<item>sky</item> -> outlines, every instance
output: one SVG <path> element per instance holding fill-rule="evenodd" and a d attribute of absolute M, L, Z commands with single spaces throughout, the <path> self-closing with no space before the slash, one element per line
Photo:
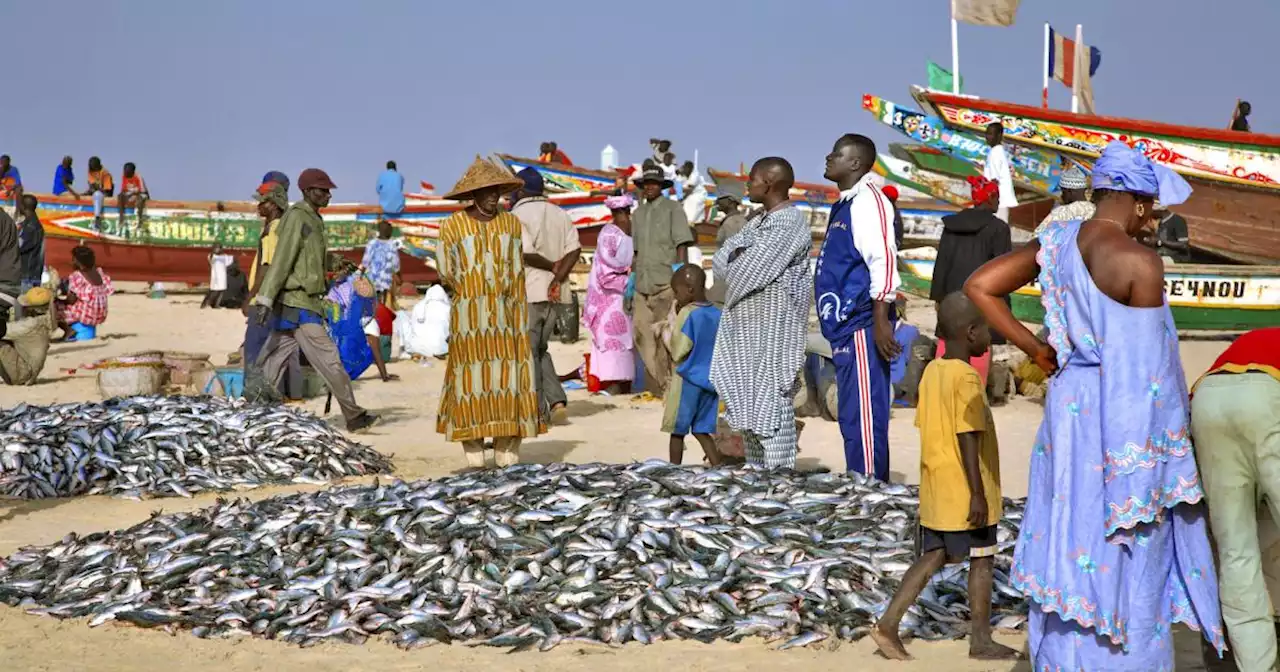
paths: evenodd
<path fill-rule="evenodd" d="M 700 167 L 731 169 L 771 154 L 791 159 L 800 180 L 821 181 L 823 158 L 839 134 L 863 132 L 882 145 L 902 139 L 860 108 L 864 92 L 908 105 L 910 84 L 924 84 L 928 60 L 951 67 L 949 2 L 861 0 L 651 0 L 647 3 L 414 0 L 222 0 L 202 3 L 191 0 L 0 1 L 6 60 L 0 109 L 0 153 L 10 153 L 29 191 L 49 192 L 56 163 L 70 153 L 82 187 L 88 157 L 97 154 L 117 177 L 124 162 L 133 161 L 158 199 L 247 199 L 266 171 L 323 167 L 338 185 L 334 202 L 375 201 L 374 181 L 388 159 L 395 159 L 412 190 L 422 179 L 447 192 L 477 154 L 535 155 L 540 141 L 554 140 L 578 163 L 598 168 L 600 150 L 611 143 L 627 164 L 647 156 L 649 137 L 670 138 L 681 161 L 698 150 Z M 1083 23 L 1085 42 L 1102 49 L 1102 62 L 1093 84 L 1098 113 L 1189 125 L 1226 127 L 1237 97 L 1252 102 L 1254 130 L 1280 134 L 1280 93 L 1273 70 L 1280 2 L 1273 0 L 1025 0 L 1011 28 L 959 26 L 960 67 L 967 93 L 1035 106 L 1041 98 L 1044 22 L 1069 35 Z M 1069 109 L 1070 90 L 1051 82 L 1051 106 Z"/>

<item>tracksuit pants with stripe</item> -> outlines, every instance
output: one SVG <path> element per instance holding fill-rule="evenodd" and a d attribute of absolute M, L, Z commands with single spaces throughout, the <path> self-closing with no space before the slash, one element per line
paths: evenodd
<path fill-rule="evenodd" d="M 872 325 L 855 332 L 846 339 L 831 343 L 838 391 L 838 421 L 843 437 L 847 471 L 869 475 L 886 482 L 890 479 L 888 426 L 891 400 L 890 363 L 882 358 L 875 346 Z"/>

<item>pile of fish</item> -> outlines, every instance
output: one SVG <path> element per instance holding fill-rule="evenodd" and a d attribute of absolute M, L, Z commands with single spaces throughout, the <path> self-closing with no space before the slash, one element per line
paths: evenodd
<path fill-rule="evenodd" d="M 349 476 L 391 472 L 391 461 L 372 449 L 349 440 L 317 417 L 282 406 L 208 397 L 128 397 L 99 402 L 38 406 L 22 404 L 0 413 L 0 495 L 30 499 L 104 493 L 129 497 L 181 495 L 202 491 L 249 488 L 271 483 L 322 483 Z"/>
<path fill-rule="evenodd" d="M 884 608 L 912 560 L 918 500 L 915 489 L 854 476 L 675 466 L 661 461 L 627 465 L 524 465 L 430 481 L 352 486 L 259 501 L 225 501 L 201 511 L 155 517 L 126 531 L 67 537 L 53 546 L 23 549 L 0 563 L 0 601 L 58 618 L 87 617 L 92 627 L 114 620 L 142 627 L 187 628 L 200 637 L 250 634 L 307 646 L 329 639 L 355 643 L 382 636 L 405 648 L 448 642 L 543 650 L 574 641 L 609 645 L 670 639 L 731 640 L 757 636 L 779 641 L 782 649 L 832 638 L 858 640 Z M 961 637 L 967 630 L 966 565 L 955 565 L 938 575 L 902 622 L 907 635 L 932 639 Z M 1025 602 L 1006 576 L 1022 505 L 1010 500 L 1000 529 L 993 624 L 1017 628 L 1025 621 Z"/>

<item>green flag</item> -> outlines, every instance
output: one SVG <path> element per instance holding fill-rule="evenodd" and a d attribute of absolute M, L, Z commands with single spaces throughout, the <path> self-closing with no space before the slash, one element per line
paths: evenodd
<path fill-rule="evenodd" d="M 953 92 L 953 76 L 951 72 L 931 61 L 928 64 L 928 85 L 930 89 L 947 92 Z M 963 93 L 963 76 L 960 76 L 959 91 Z"/>

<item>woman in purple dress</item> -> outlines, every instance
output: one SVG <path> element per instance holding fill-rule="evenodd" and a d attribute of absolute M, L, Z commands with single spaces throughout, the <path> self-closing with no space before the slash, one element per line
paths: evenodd
<path fill-rule="evenodd" d="M 1163 294 L 1163 264 L 1155 253 L 1132 239 L 1151 223 L 1154 198 L 1169 206 L 1185 201 L 1191 189 L 1182 178 L 1119 142 L 1109 145 L 1095 165 L 1092 179 L 1097 211 L 1092 220 L 1051 223 L 1031 243 L 984 265 L 967 281 L 965 291 L 995 326 L 1053 376 L 1045 402 L 1045 415 L 1031 457 L 1027 504 L 1010 574 L 1014 584 L 1030 598 L 1029 645 L 1035 671 L 1173 671 L 1172 623 L 1181 623 L 1200 631 L 1220 652 L 1224 645 L 1213 558 L 1207 534 L 1202 489 L 1189 436 L 1189 404 L 1173 320 Z M 1039 278 L 1049 343 L 1042 342 L 1014 318 L 1003 297 Z"/>

